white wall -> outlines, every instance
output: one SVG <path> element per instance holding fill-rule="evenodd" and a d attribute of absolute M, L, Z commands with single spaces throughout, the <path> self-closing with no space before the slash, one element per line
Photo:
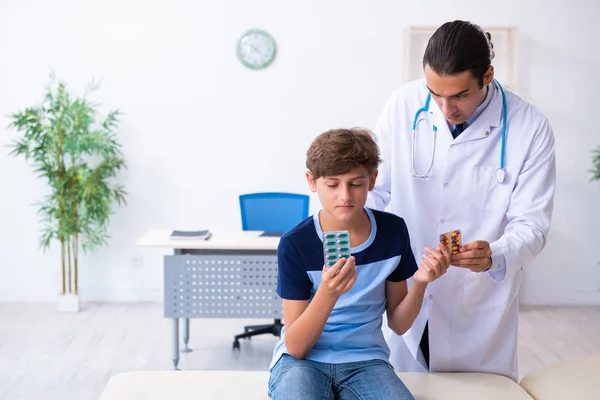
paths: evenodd
<path fill-rule="evenodd" d="M 554 222 L 546 251 L 526 269 L 522 300 L 530 304 L 581 303 L 600 304 L 600 282 L 598 234 L 600 183 L 589 183 L 590 149 L 600 143 L 592 118 L 594 97 L 600 90 L 596 76 L 599 48 L 593 17 L 600 15 L 600 3 L 593 1 L 504 0 L 496 10 L 483 1 L 317 1 L 285 2 L 273 0 L 235 1 L 143 1 L 125 0 L 81 1 L 3 0 L 0 9 L 0 301 L 54 301 L 59 289 L 58 251 L 43 255 L 36 246 L 40 227 L 33 203 L 45 194 L 44 184 L 35 180 L 30 167 L 21 159 L 9 158 L 6 146 L 17 133 L 6 128 L 8 114 L 40 101 L 50 66 L 79 93 L 90 78 L 104 78 L 98 97 L 107 108 L 119 108 L 125 113 L 120 130 L 129 169 L 119 177 L 129 191 L 129 207 L 117 210 L 110 227 L 110 246 L 82 258 L 81 293 L 84 300 L 161 300 L 162 251 L 135 248 L 134 243 L 148 229 L 157 227 L 239 229 L 238 193 L 269 190 L 307 192 L 303 176 L 305 151 L 312 138 L 327 128 L 346 126 L 373 126 L 386 99 L 402 78 L 403 31 L 407 24 L 437 25 L 452 19 L 469 19 L 484 25 L 518 25 L 520 34 L 519 92 L 534 101 L 551 120 L 557 139 L 558 181 Z M 266 71 L 253 72 L 242 67 L 235 57 L 236 40 L 248 28 L 264 28 L 274 36 L 279 47 L 276 62 Z"/>

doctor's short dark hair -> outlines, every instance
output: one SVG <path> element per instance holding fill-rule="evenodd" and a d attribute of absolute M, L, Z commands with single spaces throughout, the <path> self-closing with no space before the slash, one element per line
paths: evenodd
<path fill-rule="evenodd" d="M 490 34 L 477 25 L 470 22 L 457 20 L 445 23 L 437 29 L 429 40 L 423 58 L 423 69 L 428 65 L 433 71 L 442 76 L 458 74 L 469 70 L 479 82 L 480 87 L 483 87 L 483 77 L 490 67 L 494 54 Z"/>
<path fill-rule="evenodd" d="M 363 167 L 371 174 L 375 172 L 381 162 L 379 149 L 374 139 L 372 132 L 366 129 L 353 128 L 351 129 L 334 129 L 326 131 L 317 137 L 312 143 L 307 151 L 306 166 L 312 174 L 314 179 L 326 176 L 333 176 L 347 173 L 357 168 Z"/>

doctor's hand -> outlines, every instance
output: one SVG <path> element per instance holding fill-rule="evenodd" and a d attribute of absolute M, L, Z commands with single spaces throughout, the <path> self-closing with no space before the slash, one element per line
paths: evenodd
<path fill-rule="evenodd" d="M 323 269 L 322 277 L 320 286 L 318 290 L 323 290 L 328 296 L 336 298 L 350 290 L 356 280 L 355 257 L 352 256 L 347 259 L 343 258 L 340 259 L 332 266 L 325 265 Z"/>
<path fill-rule="evenodd" d="M 441 243 L 438 243 L 437 250 L 429 247 L 425 247 L 425 253 L 417 271 L 413 274 L 413 280 L 422 283 L 428 283 L 434 281 L 444 274 L 450 265 L 451 257 L 450 251 L 446 246 Z"/>
<path fill-rule="evenodd" d="M 489 242 L 485 241 L 475 241 L 466 244 L 459 249 L 459 253 L 452 256 L 451 265 L 458 267 L 467 268 L 473 272 L 483 272 L 490 269 L 492 265 L 492 258 L 491 260 L 492 253 Z"/>

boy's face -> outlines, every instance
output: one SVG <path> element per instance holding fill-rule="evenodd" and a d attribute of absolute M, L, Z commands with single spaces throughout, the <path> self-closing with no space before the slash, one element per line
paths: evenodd
<path fill-rule="evenodd" d="M 377 171 L 370 174 L 364 167 L 360 167 L 341 175 L 320 177 L 315 180 L 311 172 L 307 172 L 306 174 L 310 190 L 314 193 L 318 193 L 319 199 L 324 211 L 335 221 L 343 223 L 352 221 L 356 217 L 361 215 L 367 199 L 368 192 L 373 190 L 376 181 Z"/>

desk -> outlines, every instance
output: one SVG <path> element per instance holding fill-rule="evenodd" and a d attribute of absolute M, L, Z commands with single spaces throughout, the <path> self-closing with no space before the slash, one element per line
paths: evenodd
<path fill-rule="evenodd" d="M 150 230 L 135 245 L 143 247 L 156 247 L 173 249 L 174 254 L 164 257 L 164 316 L 172 319 L 172 356 L 174 368 L 177 369 L 179 358 L 179 319 L 183 320 L 183 352 L 189 352 L 189 318 L 282 318 L 281 299 L 276 295 L 277 275 L 277 263 L 276 252 L 280 237 L 261 237 L 262 231 L 243 231 L 228 233 L 215 232 L 208 240 L 170 239 L 172 230 Z"/>

